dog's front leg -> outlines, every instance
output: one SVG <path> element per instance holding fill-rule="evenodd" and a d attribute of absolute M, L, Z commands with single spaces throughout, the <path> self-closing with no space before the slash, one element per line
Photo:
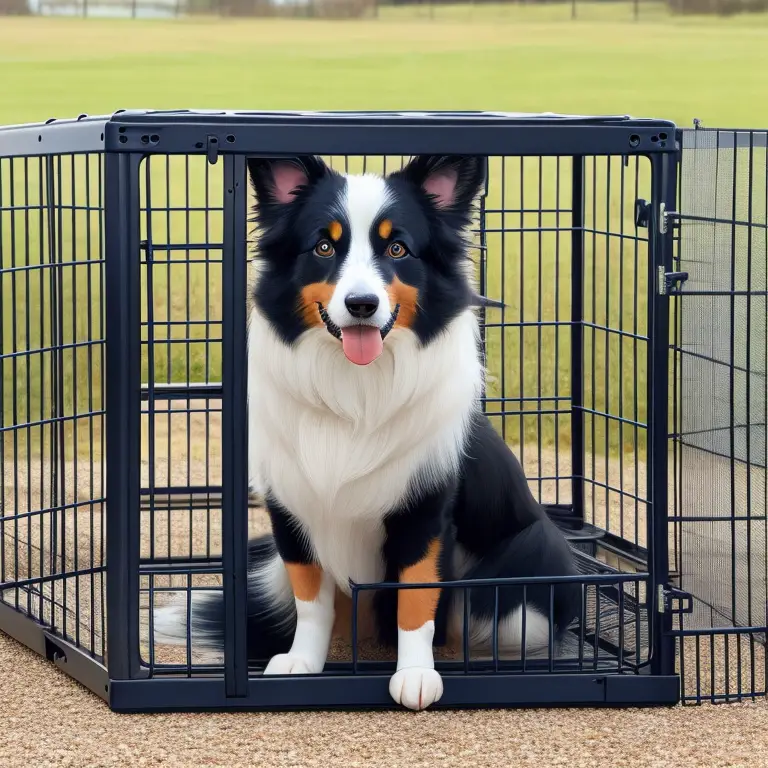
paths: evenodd
<path fill-rule="evenodd" d="M 297 617 L 297 624 L 292 645 L 289 653 L 276 655 L 271 659 L 264 672 L 265 675 L 293 674 L 313 674 L 320 673 L 324 667 L 329 649 L 334 617 L 335 581 L 316 564 L 285 563 L 294 594 Z"/>
<path fill-rule="evenodd" d="M 278 654 L 271 659 L 264 671 L 264 675 L 301 674 L 316 674 L 322 671 L 328 655 L 334 621 L 335 582 L 314 560 L 314 556 L 305 536 L 301 534 L 296 522 L 287 510 L 270 498 L 268 504 L 276 545 L 287 570 L 295 601 L 297 623 L 291 648 L 288 653 Z"/>
<path fill-rule="evenodd" d="M 397 615 L 398 631 L 397 671 L 390 680 L 389 691 L 395 701 L 410 709 L 421 710 L 439 700 L 443 692 L 443 683 L 440 675 L 434 668 L 433 642 L 435 629 L 435 618 L 440 590 L 435 588 L 421 589 L 399 589 Z M 440 539 L 434 539 L 429 544 L 426 552 L 420 560 L 402 569 L 399 578 L 400 583 L 436 583 L 440 581 L 438 564 L 440 549 Z"/>
<path fill-rule="evenodd" d="M 433 642 L 435 633 L 435 621 L 441 588 L 399 588 L 397 596 L 397 671 L 390 680 L 389 691 L 395 701 L 410 709 L 421 710 L 438 701 L 444 692 L 441 676 L 434 668 Z M 385 521 L 386 537 L 383 551 L 387 565 L 387 571 L 402 584 L 440 583 L 443 521 L 450 496 L 450 488 L 425 495 L 407 508 L 390 515 Z"/>

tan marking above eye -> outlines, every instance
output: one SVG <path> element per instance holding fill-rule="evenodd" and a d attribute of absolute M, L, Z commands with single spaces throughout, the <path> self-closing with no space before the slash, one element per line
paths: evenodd
<path fill-rule="evenodd" d="M 378 229 L 379 236 L 383 239 L 388 239 L 392 232 L 393 226 L 392 221 L 388 219 L 385 219 L 380 222 Z"/>
<path fill-rule="evenodd" d="M 333 221 L 328 227 L 328 231 L 331 239 L 337 242 L 341 239 L 343 231 L 342 224 L 338 221 Z"/>

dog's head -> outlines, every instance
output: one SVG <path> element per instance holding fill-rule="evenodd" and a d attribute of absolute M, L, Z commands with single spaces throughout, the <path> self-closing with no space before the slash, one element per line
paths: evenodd
<path fill-rule="evenodd" d="M 262 266 L 255 294 L 256 304 L 288 345 L 307 332 L 329 334 L 340 342 L 349 361 L 365 366 L 380 356 L 388 334 L 406 330 L 415 334 L 422 344 L 428 344 L 453 318 L 476 302 L 468 277 L 465 231 L 471 219 L 472 206 L 484 180 L 484 162 L 477 156 L 417 156 L 405 167 L 385 177 L 374 175 L 343 175 L 329 168 L 320 158 L 307 156 L 287 159 L 250 159 L 247 166 L 257 201 L 256 216 L 261 232 L 258 251 Z"/>

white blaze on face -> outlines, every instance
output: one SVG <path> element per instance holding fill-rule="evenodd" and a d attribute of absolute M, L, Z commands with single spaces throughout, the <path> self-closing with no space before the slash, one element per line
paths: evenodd
<path fill-rule="evenodd" d="M 346 176 L 346 188 L 338 204 L 349 227 L 350 246 L 340 273 L 339 279 L 328 309 L 331 320 L 342 330 L 342 342 L 345 353 L 352 363 L 367 365 L 378 357 L 383 347 L 379 329 L 386 325 L 392 314 L 386 285 L 376 265 L 376 259 L 370 239 L 373 226 L 389 200 L 389 190 L 383 178 L 372 175 Z M 347 298 L 353 296 L 370 296 L 378 299 L 378 306 L 372 317 L 362 318 L 352 316 L 346 304 Z"/>

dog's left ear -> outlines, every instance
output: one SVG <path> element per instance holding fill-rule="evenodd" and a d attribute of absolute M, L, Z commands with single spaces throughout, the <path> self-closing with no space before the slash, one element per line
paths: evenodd
<path fill-rule="evenodd" d="M 421 155 L 415 157 L 400 171 L 395 172 L 392 176 L 399 176 L 417 185 L 427 194 L 438 209 L 452 210 L 466 214 L 485 183 L 485 164 L 482 156 L 456 155 Z"/>

